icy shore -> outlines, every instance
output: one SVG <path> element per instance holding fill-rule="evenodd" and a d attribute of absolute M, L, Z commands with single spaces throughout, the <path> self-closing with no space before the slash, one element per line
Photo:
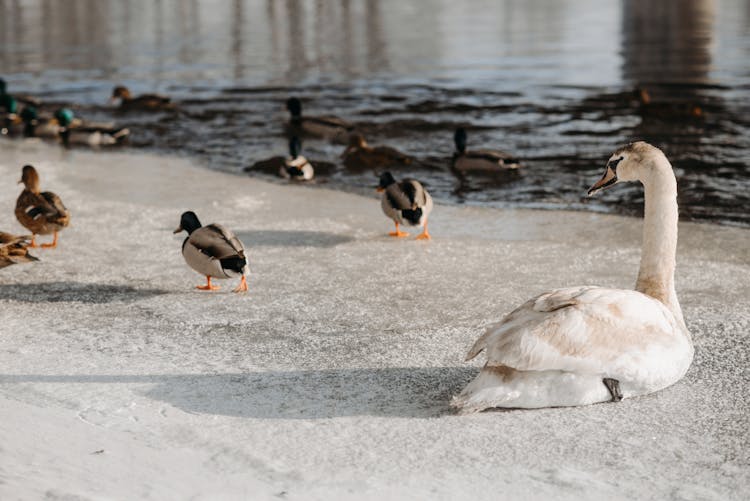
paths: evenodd
<path fill-rule="evenodd" d="M 535 293 L 554 287 L 583 284 L 632 287 L 639 262 L 641 220 L 583 213 L 436 206 L 430 228 L 434 241 L 393 240 L 383 235 L 392 229 L 374 198 L 300 186 L 287 186 L 205 170 L 185 160 L 137 154 L 68 152 L 36 143 L 0 141 L 2 231 L 23 232 L 13 215 L 21 166 L 30 162 L 40 171 L 43 188 L 57 192 L 72 212 L 72 225 L 62 233 L 58 250 L 36 250 L 42 262 L 0 269 L 0 499 L 634 499 L 744 499 L 750 490 L 750 406 L 743 392 L 750 377 L 750 230 L 681 223 L 676 286 L 696 345 L 696 359 L 685 380 L 649 397 L 590 407 L 453 416 L 446 403 L 476 372 L 478 363 L 464 364 L 464 355 L 483 328 Z M 220 222 L 235 230 L 250 250 L 252 272 L 247 296 L 230 293 L 236 283 L 224 281 L 220 292 L 206 293 L 192 288 L 204 280 L 185 265 L 179 251 L 183 236 L 171 234 L 183 210 L 194 209 L 204 223 Z"/>

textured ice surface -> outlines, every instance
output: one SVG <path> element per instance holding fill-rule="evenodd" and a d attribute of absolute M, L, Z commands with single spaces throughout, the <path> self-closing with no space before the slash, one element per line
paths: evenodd
<path fill-rule="evenodd" d="M 464 355 L 482 329 L 527 298 L 552 287 L 583 284 L 632 287 L 639 262 L 640 220 L 592 214 L 436 206 L 430 227 L 434 241 L 393 240 L 383 235 L 392 229 L 375 199 L 302 186 L 287 186 L 208 171 L 178 159 L 131 154 L 68 152 L 34 143 L 0 141 L 0 231 L 23 232 L 13 216 L 21 165 L 33 163 L 41 173 L 42 187 L 57 192 L 72 212 L 72 225 L 62 233 L 58 250 L 36 250 L 42 262 L 0 269 L 0 499 L 377 499 L 634 499 L 746 499 L 750 485 L 750 409 L 745 392 L 750 374 L 750 230 L 691 224 L 681 224 L 677 276 L 678 293 L 696 344 L 696 359 L 685 380 L 666 390 L 643 398 L 581 408 L 494 412 L 459 417 L 449 413 L 448 399 L 476 374 L 481 360 L 466 365 Z M 208 294 L 192 288 L 204 280 L 185 265 L 179 251 L 184 235 L 171 234 L 183 210 L 194 209 L 204 223 L 221 222 L 234 230 L 251 250 L 250 294 L 231 294 L 236 281 L 221 281 L 222 291 Z"/>

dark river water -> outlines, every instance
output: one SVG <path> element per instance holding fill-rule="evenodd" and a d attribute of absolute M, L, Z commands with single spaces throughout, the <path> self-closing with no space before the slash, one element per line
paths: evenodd
<path fill-rule="evenodd" d="M 677 169 L 681 217 L 750 227 L 750 1 L 675 0 L 603 2 L 599 0 L 444 0 L 407 2 L 403 0 L 316 1 L 104 0 L 0 0 L 0 75 L 8 81 L 9 91 L 39 95 L 51 109 L 62 104 L 71 106 L 79 116 L 94 120 L 113 120 L 132 129 L 130 147 L 195 156 L 211 168 L 238 173 L 259 160 L 286 153 L 284 101 L 291 95 L 301 97 L 307 114 L 336 114 L 357 124 L 371 144 L 387 144 L 416 156 L 418 162 L 394 174 L 422 179 L 437 199 L 458 203 L 546 208 L 567 208 L 639 214 L 643 198 L 639 187 L 618 187 L 594 199 L 584 199 L 585 189 L 597 180 L 611 151 L 626 142 L 642 138 L 662 148 Z M 458 177 L 449 169 L 453 132 L 458 125 L 468 129 L 470 148 L 500 148 L 519 158 L 525 167 L 512 175 Z M 346 169 L 338 159 L 344 147 L 306 139 L 302 151 L 310 159 L 329 163 L 318 170 L 318 183 L 358 191 L 376 184 L 375 172 Z M 154 113 L 118 112 L 106 104 L 114 84 L 126 84 L 136 93 L 156 91 L 170 95 L 179 104 L 176 111 Z M 634 89 L 647 89 L 652 101 L 644 105 L 634 97 Z"/>

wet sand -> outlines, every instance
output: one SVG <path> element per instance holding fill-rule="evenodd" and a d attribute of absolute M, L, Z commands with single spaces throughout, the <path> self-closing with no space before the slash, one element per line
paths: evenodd
<path fill-rule="evenodd" d="M 0 498 L 283 499 L 543 499 L 742 499 L 750 486 L 748 436 L 750 409 L 744 391 L 748 376 L 750 313 L 750 230 L 689 223 L 681 223 L 676 286 L 696 347 L 696 358 L 684 381 L 657 394 L 624 402 L 580 408 L 495 412 L 455 417 L 448 408 L 448 399 L 476 374 L 480 362 L 463 363 L 464 355 L 483 328 L 532 295 L 552 287 L 581 284 L 631 287 L 639 262 L 641 221 L 636 218 L 563 211 L 507 210 L 437 205 L 430 227 L 434 241 L 391 240 L 384 234 L 392 229 L 374 198 L 303 186 L 290 186 L 211 171 L 185 160 L 144 154 L 69 152 L 30 141 L 0 141 L 1 208 L 6 217 L 0 230 L 22 232 L 12 215 L 21 165 L 32 162 L 40 171 L 43 188 L 58 192 L 72 212 L 72 225 L 61 234 L 59 250 L 36 250 L 41 262 L 0 270 L 2 338 L 0 356 Z M 220 222 L 235 230 L 251 252 L 250 294 L 232 295 L 233 281 L 214 294 L 193 289 L 203 279 L 186 266 L 179 252 L 183 237 L 171 234 L 186 209 L 195 210 L 204 223 Z"/>

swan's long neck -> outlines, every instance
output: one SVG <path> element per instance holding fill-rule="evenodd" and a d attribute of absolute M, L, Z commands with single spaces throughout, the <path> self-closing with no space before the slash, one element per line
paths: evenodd
<path fill-rule="evenodd" d="M 684 324 L 682 313 L 677 297 L 674 284 L 678 223 L 677 189 L 675 177 L 671 165 L 664 155 L 660 154 L 653 159 L 651 168 L 647 168 L 641 180 L 644 186 L 645 198 L 644 225 L 641 262 L 636 285 L 636 290 L 653 297 L 665 304 L 673 313 L 680 323 Z"/>

